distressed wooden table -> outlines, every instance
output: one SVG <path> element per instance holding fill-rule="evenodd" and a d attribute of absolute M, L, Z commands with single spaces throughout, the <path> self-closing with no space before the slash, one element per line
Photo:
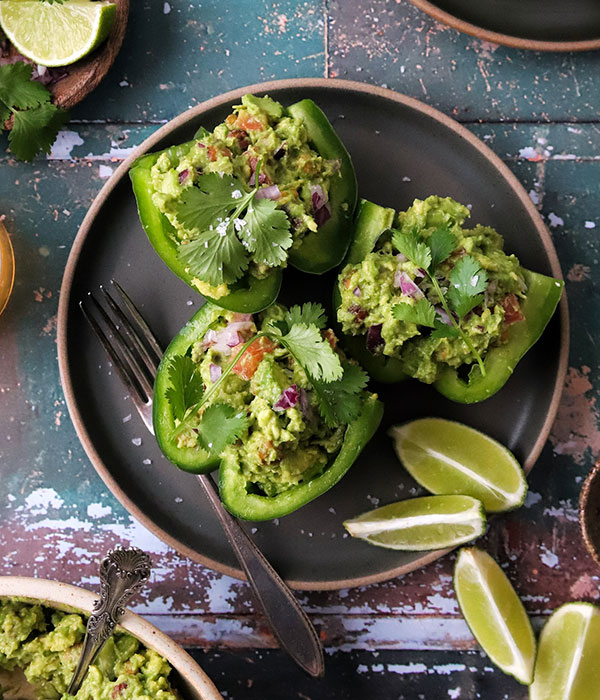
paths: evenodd
<path fill-rule="evenodd" d="M 156 565 L 152 589 L 134 609 L 191 649 L 228 699 L 280 698 L 283 673 L 289 698 L 345 700 L 371 698 L 526 698 L 526 690 L 495 669 L 477 649 L 459 614 L 451 586 L 452 556 L 403 578 L 365 588 L 299 595 L 328 648 L 325 680 L 313 681 L 291 666 L 253 611 L 247 585 L 206 569 L 176 554 L 135 522 L 106 489 L 85 456 L 68 417 L 59 383 L 55 340 L 57 304 L 62 273 L 74 236 L 89 204 L 120 160 L 163 122 L 208 97 L 245 84 L 274 78 L 332 76 L 383 85 L 422 99 L 465 124 L 507 162 L 528 191 L 550 228 L 566 276 L 572 322 L 570 367 L 560 411 L 549 442 L 530 478 L 531 490 L 524 508 L 493 522 L 485 545 L 507 570 L 537 625 L 563 601 L 599 598 L 599 573 L 583 548 L 577 525 L 577 500 L 581 483 L 600 448 L 599 394 L 600 268 L 599 256 L 600 196 L 599 54 L 541 54 L 522 52 L 481 42 L 440 25 L 403 0 L 186 0 L 139 0 L 133 4 L 128 34 L 120 57 L 102 87 L 74 111 L 51 156 L 28 165 L 14 161 L 0 141 L 0 209 L 12 234 L 17 266 L 16 287 L 0 325 L 0 573 L 50 577 L 94 588 L 98 556 L 113 545 L 133 543 L 151 552 Z"/>

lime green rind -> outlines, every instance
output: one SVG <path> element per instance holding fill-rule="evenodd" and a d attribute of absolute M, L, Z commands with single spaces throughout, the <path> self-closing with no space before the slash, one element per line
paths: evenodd
<path fill-rule="evenodd" d="M 600 651 L 600 610 L 597 606 L 583 602 L 564 604 L 552 614 L 542 631 L 540 637 L 538 654 L 535 665 L 534 681 L 530 688 L 529 694 L 530 700 L 600 700 L 600 669 L 598 662 Z"/>
<path fill-rule="evenodd" d="M 518 461 L 508 449 L 488 436 L 475 429 L 460 423 L 439 418 L 423 418 L 390 428 L 388 433 L 393 440 L 397 456 L 410 475 L 424 488 L 436 495 L 462 494 L 474 497 L 482 501 L 488 513 L 511 511 L 523 505 L 528 489 L 524 473 Z M 473 453 L 480 460 L 486 449 L 490 454 L 486 467 L 477 472 L 477 460 L 469 452 Z"/>
<path fill-rule="evenodd" d="M 474 637 L 495 665 L 522 684 L 528 685 L 532 684 L 536 652 L 536 642 L 532 627 L 524 607 L 507 577 L 499 566 L 489 554 L 477 548 L 471 547 L 461 549 L 457 558 L 454 571 L 454 588 L 460 609 Z M 471 574 L 475 573 L 475 581 L 469 581 L 467 577 L 467 569 Z"/>
<path fill-rule="evenodd" d="M 481 502 L 468 496 L 453 495 L 449 496 L 434 496 L 411 499 L 390 504 L 362 514 L 355 518 L 346 521 L 342 524 L 352 536 L 362 539 L 375 546 L 404 551 L 427 551 L 457 546 L 471 541 L 484 534 L 487 522 L 484 508 Z"/>

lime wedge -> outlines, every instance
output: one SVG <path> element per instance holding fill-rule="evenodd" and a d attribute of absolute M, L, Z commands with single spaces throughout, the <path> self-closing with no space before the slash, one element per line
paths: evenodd
<path fill-rule="evenodd" d="M 412 551 L 422 551 L 456 546 L 470 541 L 482 535 L 486 526 L 486 516 L 481 502 L 468 496 L 452 496 L 424 497 L 397 502 L 381 507 L 344 522 L 344 527 L 354 537 L 362 538 L 374 545 L 394 549 Z"/>
<path fill-rule="evenodd" d="M 523 504 L 527 491 L 527 485 L 522 468 L 509 450 L 491 438 L 476 430 L 460 423 L 437 418 L 424 418 L 390 428 L 389 435 L 393 438 L 397 455 L 412 477 L 427 490 L 435 494 L 462 494 L 471 496 L 482 501 L 487 512 L 499 512 L 513 509 Z"/>
<path fill-rule="evenodd" d="M 107 37 L 113 25 L 116 14 L 116 4 L 86 0 L 66 0 L 65 4 L 42 2 L 35 0 L 0 0 L 0 25 L 10 42 L 26 57 L 38 64 L 51 67 L 69 65 L 84 57 L 102 43 Z"/>
<path fill-rule="evenodd" d="M 473 635 L 490 658 L 502 671 L 513 676 L 521 683 L 528 684 L 532 683 L 536 648 L 535 638 L 527 613 L 511 584 L 499 566 L 490 555 L 476 548 L 464 548 L 458 554 L 454 572 L 454 588 L 460 608 Z"/>
<path fill-rule="evenodd" d="M 600 609 L 592 604 L 584 603 L 568 603 L 557 609 L 552 615 L 544 627 L 540 636 L 538 657 L 535 666 L 535 680 L 530 689 L 530 700 L 600 700 L 600 671 L 599 667 L 600 647 Z"/>

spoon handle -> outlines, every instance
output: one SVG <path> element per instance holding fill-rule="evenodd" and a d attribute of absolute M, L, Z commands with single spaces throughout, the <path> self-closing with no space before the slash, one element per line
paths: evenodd
<path fill-rule="evenodd" d="M 134 594 L 139 591 L 150 575 L 151 563 L 149 556 L 138 548 L 125 549 L 118 548 L 109 552 L 100 564 L 100 580 L 101 590 L 100 599 L 95 602 L 93 612 L 89 618 L 82 650 L 80 658 L 67 692 L 71 696 L 78 692 L 90 666 L 94 661 L 104 644 L 112 634 L 120 618 L 125 612 L 125 607 Z"/>
<path fill-rule="evenodd" d="M 254 542 L 242 528 L 238 522 L 224 507 L 218 495 L 214 481 L 210 475 L 197 475 L 209 501 L 222 525 L 239 563 L 244 571 L 258 603 L 280 645 L 300 667 L 313 677 L 321 677 L 324 673 L 324 658 L 322 646 L 316 631 L 310 620 L 286 584 L 276 572 Z"/>

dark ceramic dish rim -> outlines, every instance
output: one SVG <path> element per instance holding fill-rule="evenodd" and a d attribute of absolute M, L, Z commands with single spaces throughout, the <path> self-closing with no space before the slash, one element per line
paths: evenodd
<path fill-rule="evenodd" d="M 575 41 L 549 41 L 519 37 L 493 31 L 461 19 L 454 15 L 443 10 L 428 0 L 410 0 L 411 3 L 437 20 L 457 30 L 486 41 L 515 48 L 535 51 L 564 52 L 595 50 L 600 48 L 600 38 Z"/>
<path fill-rule="evenodd" d="M 549 234 L 539 214 L 524 189 L 506 165 L 482 142 L 464 127 L 437 110 L 415 99 L 390 90 L 351 81 L 320 78 L 308 78 L 273 81 L 246 86 L 212 98 L 183 113 L 159 129 L 141 144 L 119 167 L 98 194 L 82 223 L 69 255 L 61 287 L 58 313 L 57 334 L 59 370 L 67 407 L 78 437 L 89 459 L 106 485 L 125 508 L 150 531 L 177 551 L 209 568 L 239 579 L 245 579 L 242 571 L 207 557 L 184 545 L 161 528 L 126 495 L 100 457 L 84 423 L 75 398 L 67 351 L 67 325 L 73 279 L 85 240 L 98 213 L 115 187 L 128 172 L 133 162 L 178 128 L 206 111 L 241 98 L 244 93 L 263 93 L 280 89 L 315 88 L 364 93 L 395 101 L 433 119 L 465 140 L 489 161 L 502 176 L 528 213 L 536 229 L 548 257 L 553 276 L 563 279 L 556 251 Z M 558 368 L 547 416 L 536 440 L 523 464 L 526 474 L 531 470 L 547 439 L 557 411 L 567 369 L 569 342 L 569 323 L 566 297 L 564 294 L 560 306 L 561 337 Z M 438 559 L 450 550 L 441 550 L 428 553 L 408 564 L 371 575 L 346 579 L 321 581 L 285 580 L 291 588 L 303 590 L 334 590 L 385 581 L 419 568 Z"/>

